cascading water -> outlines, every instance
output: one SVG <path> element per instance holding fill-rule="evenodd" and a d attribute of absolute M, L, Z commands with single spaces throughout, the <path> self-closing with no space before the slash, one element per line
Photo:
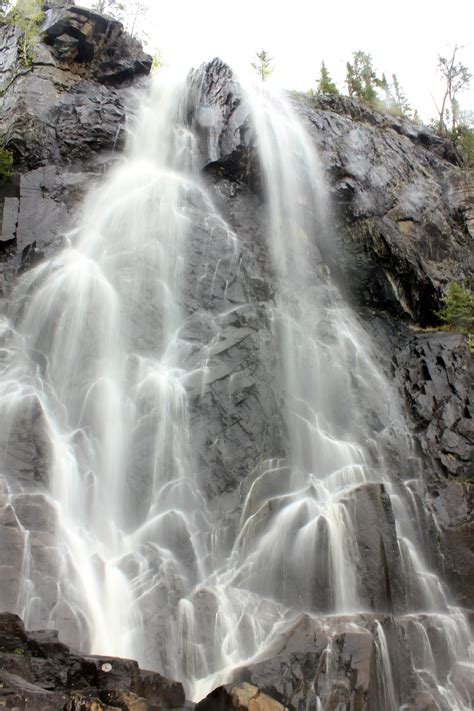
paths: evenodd
<path fill-rule="evenodd" d="M 268 210 L 268 248 L 273 266 L 275 297 L 265 305 L 277 359 L 273 385 L 280 397 L 287 436 L 286 452 L 266 452 L 229 499 L 210 500 L 200 468 L 196 415 L 213 382 L 227 378 L 229 398 L 241 373 L 219 358 L 226 348 L 256 331 L 252 324 L 234 326 L 247 304 L 231 297 L 231 285 L 243 266 L 240 237 L 220 216 L 199 169 L 198 136 L 190 120 L 186 85 L 152 87 L 123 160 L 86 199 L 81 220 L 62 251 L 22 276 L 11 297 L 3 324 L 0 391 L 3 456 L 1 467 L 4 504 L 22 540 L 23 559 L 20 574 L 0 588 L 0 602 L 18 610 L 28 626 L 59 626 L 66 641 L 87 651 L 138 658 L 140 664 L 184 681 L 190 698 L 200 698 L 244 663 L 261 656 L 304 611 L 324 621 L 328 637 L 325 690 L 316 693 L 315 708 L 325 708 L 332 676 L 331 630 L 363 628 L 361 613 L 372 617 L 381 698 L 389 711 L 404 703 L 403 689 L 398 688 L 390 656 L 403 641 L 411 648 L 411 666 L 420 690 L 435 694 L 440 708 L 469 709 L 467 694 L 451 677 L 455 663 L 468 664 L 469 628 L 461 611 L 451 607 L 444 585 L 425 565 L 413 503 L 419 475 L 397 400 L 375 362 L 369 340 L 331 282 L 320 254 L 331 247 L 329 198 L 318 156 L 294 110 L 283 99 L 249 93 L 245 102 L 255 131 Z M 15 457 L 13 431 L 27 422 L 47 465 L 35 475 L 42 483 L 9 478 L 9 458 Z M 364 533 L 364 518 L 384 514 L 383 555 L 391 555 L 390 610 L 380 589 L 387 582 L 370 579 L 371 531 Z M 51 519 L 39 546 L 36 533 L 23 524 L 25 508 L 37 506 Z M 393 612 L 390 639 L 375 614 Z M 434 659 L 433 628 L 443 649 L 443 662 Z M 394 478 L 388 453 L 395 451 L 399 476 Z"/>

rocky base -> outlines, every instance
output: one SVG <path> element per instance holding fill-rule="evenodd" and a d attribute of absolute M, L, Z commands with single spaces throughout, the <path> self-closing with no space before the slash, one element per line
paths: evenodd
<path fill-rule="evenodd" d="M 401 706 L 408 711 L 455 708 L 451 703 L 454 699 L 465 709 L 474 692 L 470 665 L 455 658 L 443 638 L 443 615 L 411 615 L 401 616 L 366 614 L 327 617 L 321 620 L 303 615 L 287 629 L 273 647 L 245 667 L 235 670 L 233 683 L 216 688 L 196 704 L 186 701 L 182 685 L 155 672 L 140 670 L 136 661 L 114 657 L 86 655 L 74 652 L 58 640 L 58 633 L 53 630 L 26 632 L 21 619 L 12 613 L 0 613 L 0 707 L 7 709 L 45 711 L 153 711 L 164 709 L 195 711 L 306 711 L 324 708 L 328 711 L 393 711 Z M 436 669 L 425 665 L 427 659 L 436 660 Z"/>
<path fill-rule="evenodd" d="M 65 645 L 58 641 L 58 633 L 53 630 L 26 632 L 22 621 L 16 614 L 0 613 L 0 707 L 8 709 L 28 709 L 36 711 L 149 711 L 160 709 L 181 709 L 185 702 L 184 691 L 180 683 L 167 679 L 158 673 L 140 670 L 136 661 L 103 656 L 89 656 L 73 652 Z"/>

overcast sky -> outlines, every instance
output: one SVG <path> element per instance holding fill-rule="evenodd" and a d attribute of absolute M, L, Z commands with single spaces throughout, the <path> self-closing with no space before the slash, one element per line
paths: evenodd
<path fill-rule="evenodd" d="M 148 0 L 149 10 L 146 26 L 150 39 L 149 48 L 159 47 L 168 65 L 177 71 L 185 73 L 193 67 L 218 55 L 240 73 L 247 71 L 255 51 L 265 48 L 274 59 L 275 68 L 273 81 L 288 89 L 305 90 L 315 86 L 322 58 L 340 89 L 344 90 L 345 64 L 353 51 L 362 50 L 371 53 L 375 68 L 389 77 L 395 71 L 406 95 L 425 120 L 435 115 L 436 111 L 432 96 L 439 103 L 442 91 L 436 70 L 438 53 L 449 53 L 455 44 L 466 45 L 459 56 L 474 74 L 474 2 L 470 0 L 392 0 L 388 3 L 381 0 L 326 0 L 322 3 L 315 0 L 238 0 L 232 3 L 221 0 Z M 464 109 L 474 109 L 474 79 L 471 89 L 459 96 Z M 77 2 L 89 6 L 92 2 Z"/>

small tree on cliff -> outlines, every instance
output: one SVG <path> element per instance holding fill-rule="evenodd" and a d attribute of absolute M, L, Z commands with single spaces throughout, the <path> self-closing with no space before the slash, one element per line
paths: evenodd
<path fill-rule="evenodd" d="M 0 184 L 4 183 L 13 173 L 13 168 L 14 158 L 12 152 L 0 146 Z"/>
<path fill-rule="evenodd" d="M 352 62 L 347 62 L 346 67 L 346 82 L 348 89 L 349 96 L 354 96 L 362 100 L 371 105 L 375 104 L 378 98 L 376 88 L 377 84 L 380 83 L 373 68 L 371 55 L 361 51 L 353 52 L 353 57 Z"/>
<path fill-rule="evenodd" d="M 474 332 L 474 296 L 472 291 L 468 288 L 454 282 L 449 284 L 448 289 L 442 299 L 442 308 L 435 315 L 449 328 L 468 334 Z"/>
<path fill-rule="evenodd" d="M 317 94 L 339 94 L 336 85 L 332 80 L 324 62 L 324 61 L 321 62 L 320 77 L 317 83 Z"/>
<path fill-rule="evenodd" d="M 255 60 L 250 64 L 262 81 L 266 81 L 273 72 L 275 68 L 272 66 L 273 58 L 271 58 L 266 50 L 262 49 L 261 51 L 256 53 Z"/>
<path fill-rule="evenodd" d="M 451 123 L 450 130 L 454 133 L 457 127 L 459 111 L 458 94 L 469 86 L 472 76 L 467 67 L 457 60 L 457 54 L 463 48 L 456 45 L 450 57 L 446 57 L 438 56 L 438 70 L 444 79 L 445 83 L 444 93 L 441 105 L 438 111 L 439 118 L 438 125 L 438 132 L 443 133 L 448 133 L 448 120 Z"/>
<path fill-rule="evenodd" d="M 17 0 L 15 7 L 7 14 L 7 21 L 19 27 L 21 31 L 21 36 L 18 43 L 20 59 L 25 66 L 30 66 L 32 59 L 32 51 L 39 38 L 40 32 L 40 25 L 44 17 L 43 8 L 43 4 L 41 0 Z"/>
<path fill-rule="evenodd" d="M 393 85 L 393 103 L 395 110 L 403 116 L 408 117 L 412 117 L 413 113 L 412 108 L 410 104 L 401 87 L 397 77 L 395 73 L 392 75 Z"/>

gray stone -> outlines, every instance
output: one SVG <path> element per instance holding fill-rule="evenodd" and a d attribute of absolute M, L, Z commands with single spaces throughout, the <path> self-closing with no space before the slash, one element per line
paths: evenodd
<path fill-rule="evenodd" d="M 2 228 L 1 241 L 8 242 L 16 239 L 17 228 L 19 208 L 19 202 L 18 198 L 10 198 L 6 197 L 4 201 L 2 224 Z"/>

